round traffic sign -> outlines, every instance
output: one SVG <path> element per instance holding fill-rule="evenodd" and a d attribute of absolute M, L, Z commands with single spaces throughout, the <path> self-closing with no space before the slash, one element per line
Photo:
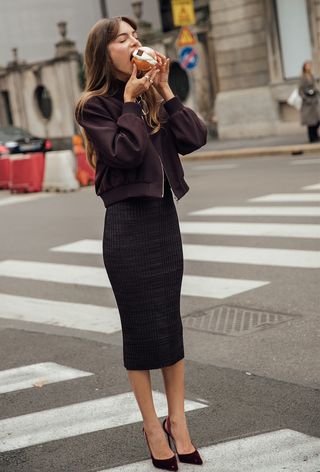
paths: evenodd
<path fill-rule="evenodd" d="M 199 57 L 197 52 L 194 48 L 190 46 L 187 46 L 182 48 L 179 52 L 179 61 L 181 66 L 185 69 L 190 69 L 188 70 L 195 68 L 198 63 Z"/>

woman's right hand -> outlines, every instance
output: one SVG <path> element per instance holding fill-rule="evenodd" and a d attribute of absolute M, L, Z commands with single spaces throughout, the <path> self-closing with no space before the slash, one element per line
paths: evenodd
<path fill-rule="evenodd" d="M 124 102 L 134 102 L 137 97 L 149 89 L 152 84 L 153 80 L 159 71 L 159 65 L 156 65 L 141 78 L 137 78 L 137 67 L 135 63 L 133 63 L 133 68 L 132 73 L 126 85 L 124 92 Z"/>

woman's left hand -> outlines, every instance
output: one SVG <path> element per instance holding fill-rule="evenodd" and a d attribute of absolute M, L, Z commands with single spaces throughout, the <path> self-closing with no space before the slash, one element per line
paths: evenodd
<path fill-rule="evenodd" d="M 168 82 L 169 74 L 170 63 L 170 59 L 165 57 L 164 55 L 156 51 L 155 51 L 157 56 L 159 72 L 154 79 L 153 85 L 159 94 L 166 100 L 171 99 L 174 95 L 170 87 Z"/>

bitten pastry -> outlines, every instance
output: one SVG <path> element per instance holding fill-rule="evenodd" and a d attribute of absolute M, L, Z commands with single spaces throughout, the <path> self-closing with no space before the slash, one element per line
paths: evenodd
<path fill-rule="evenodd" d="M 146 71 L 150 70 L 153 66 L 157 64 L 157 57 L 155 52 L 152 48 L 145 46 L 141 46 L 141 47 L 135 50 L 132 54 L 131 61 L 135 63 L 137 67 L 138 70 L 142 71 Z"/>

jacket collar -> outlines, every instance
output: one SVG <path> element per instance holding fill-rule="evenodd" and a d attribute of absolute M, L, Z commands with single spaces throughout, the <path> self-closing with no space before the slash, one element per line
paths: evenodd
<path fill-rule="evenodd" d="M 115 79 L 112 84 L 111 86 L 110 95 L 111 95 L 119 100 L 123 101 L 123 96 L 124 92 L 127 82 L 123 81 L 119 79 Z"/>

